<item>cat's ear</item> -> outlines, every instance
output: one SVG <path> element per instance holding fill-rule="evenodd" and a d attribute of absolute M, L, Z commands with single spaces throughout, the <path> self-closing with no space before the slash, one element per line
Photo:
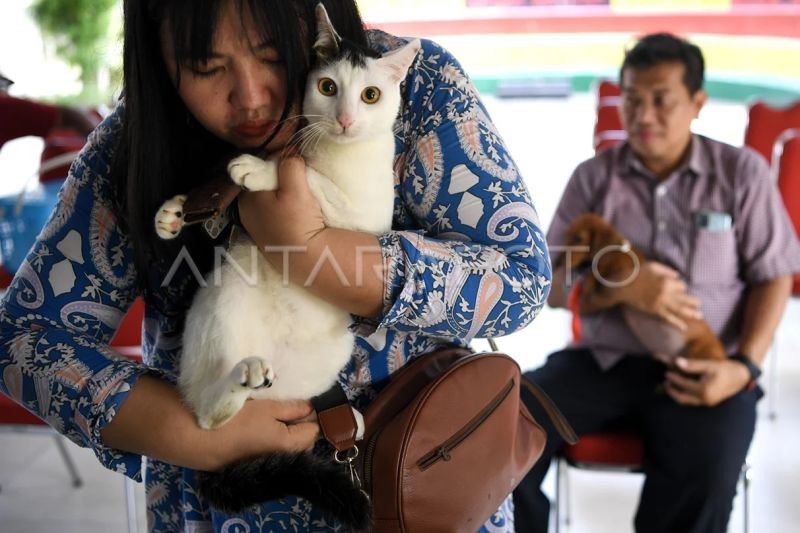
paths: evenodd
<path fill-rule="evenodd" d="M 315 10 L 317 25 L 317 37 L 315 42 L 313 48 L 318 58 L 323 61 L 334 57 L 339 54 L 339 45 L 341 38 L 333 27 L 323 3 L 318 3 Z"/>
<path fill-rule="evenodd" d="M 408 70 L 415 58 L 421 46 L 420 39 L 414 39 L 402 47 L 386 54 L 376 61 L 384 68 L 385 68 L 390 78 L 393 82 L 398 83 L 405 78 Z"/>

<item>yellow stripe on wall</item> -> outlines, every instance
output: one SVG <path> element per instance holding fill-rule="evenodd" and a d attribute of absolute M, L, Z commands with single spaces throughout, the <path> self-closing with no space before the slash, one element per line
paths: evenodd
<path fill-rule="evenodd" d="M 597 70 L 616 70 L 622 62 L 624 50 L 635 42 L 635 35 L 626 33 L 604 33 L 582 34 L 559 33 L 555 34 L 497 34 L 432 36 L 434 40 L 451 50 L 471 75 L 521 72 L 534 73 L 538 70 L 556 71 Z M 784 38 L 709 35 L 699 34 L 687 36 L 703 50 L 709 74 L 728 73 L 745 76 L 795 77 L 800 82 L 800 40 Z"/>

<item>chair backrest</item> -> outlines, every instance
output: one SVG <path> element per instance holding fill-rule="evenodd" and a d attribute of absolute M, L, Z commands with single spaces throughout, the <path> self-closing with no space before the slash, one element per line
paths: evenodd
<path fill-rule="evenodd" d="M 763 102 L 755 102 L 750 106 L 748 114 L 748 122 L 745 133 L 745 144 L 759 153 L 772 165 L 773 159 L 773 152 L 776 140 L 785 130 L 793 128 L 800 128 L 800 100 L 790 105 L 782 108 L 771 106 Z"/>
<path fill-rule="evenodd" d="M 44 139 L 44 146 L 41 158 L 41 162 L 44 168 L 40 172 L 39 181 L 44 182 L 55 180 L 64 180 L 68 175 L 70 166 L 74 158 L 86 143 L 86 138 L 71 129 L 53 128 Z M 64 162 L 57 166 L 44 166 L 49 161 L 55 160 L 60 156 L 64 156 Z"/>
<path fill-rule="evenodd" d="M 0 393 L 0 426 L 47 426 L 46 422 L 37 416 L 31 413 L 6 395 Z"/>
<path fill-rule="evenodd" d="M 601 107 L 605 100 L 605 105 L 617 105 L 621 94 L 621 89 L 618 83 L 608 80 L 603 80 L 597 85 L 598 107 Z"/>
<path fill-rule="evenodd" d="M 13 279 L 13 274 L 8 271 L 1 263 L 0 265 L 0 289 L 4 289 L 9 287 Z"/>
<path fill-rule="evenodd" d="M 141 359 L 141 348 L 142 326 L 144 315 L 144 300 L 140 297 L 135 300 L 122 320 L 115 334 L 110 343 L 112 347 L 123 355 L 136 359 Z"/>
<path fill-rule="evenodd" d="M 617 144 L 626 139 L 627 135 L 623 128 L 619 112 L 619 106 L 621 95 L 621 90 L 618 84 L 605 80 L 598 84 L 596 92 L 597 102 L 597 115 L 594 130 L 594 148 L 596 153 L 604 149 Z"/>
<path fill-rule="evenodd" d="M 748 123 L 745 134 L 745 144 L 761 154 L 770 165 L 773 177 L 777 179 L 780 192 L 785 205 L 796 230 L 800 236 L 800 157 L 800 139 L 800 99 L 792 104 L 784 107 L 774 107 L 762 102 L 754 102 L 749 109 Z M 800 296 L 800 274 L 794 277 L 793 293 Z"/>
<path fill-rule="evenodd" d="M 788 135 L 784 135 L 778 169 L 778 180 L 777 184 L 783 201 L 798 237 L 800 238 L 800 128 L 787 130 Z M 800 295 L 800 274 L 796 274 L 794 278 L 793 295 Z"/>
<path fill-rule="evenodd" d="M 582 282 L 578 280 L 574 284 L 569 293 L 567 305 L 568 309 L 571 313 L 571 326 L 572 340 L 576 342 L 580 341 L 582 335 L 579 308 L 580 310 L 580 304 L 579 300 L 582 287 Z"/>
<path fill-rule="evenodd" d="M 123 319 L 111 343 L 115 350 L 130 358 L 141 360 L 141 332 L 144 313 L 144 306 L 142 298 L 137 298 Z M 45 426 L 46 422 L 24 408 L 6 395 L 0 393 L 0 426 L 6 425 L 17 426 Z"/>

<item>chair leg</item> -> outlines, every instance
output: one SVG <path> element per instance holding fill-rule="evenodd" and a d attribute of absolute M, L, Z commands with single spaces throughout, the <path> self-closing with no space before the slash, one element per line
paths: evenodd
<path fill-rule="evenodd" d="M 768 418 L 774 421 L 777 417 L 777 406 L 779 381 L 778 368 L 778 351 L 777 338 L 774 338 L 772 344 L 769 365 L 769 382 L 767 394 L 768 410 Z"/>
<path fill-rule="evenodd" d="M 562 460 L 558 455 L 555 459 L 556 472 L 555 470 L 555 510 L 554 517 L 555 521 L 554 528 L 555 533 L 559 533 L 561 521 L 560 511 L 561 501 L 561 482 Z"/>
<path fill-rule="evenodd" d="M 569 465 L 565 461 L 563 472 L 562 474 L 563 478 L 564 506 L 565 507 L 564 518 L 564 523 L 568 528 L 571 524 L 571 493 L 569 483 Z"/>
<path fill-rule="evenodd" d="M 54 439 L 60 454 L 68 470 L 73 487 L 77 488 L 83 485 L 83 481 L 79 474 L 75 464 L 64 443 L 64 438 L 60 435 L 54 435 Z"/>
<path fill-rule="evenodd" d="M 749 494 L 750 474 L 751 466 L 745 462 L 741 471 L 741 478 L 743 489 L 743 521 L 744 519 L 743 527 L 744 533 L 749 533 Z"/>
<path fill-rule="evenodd" d="M 127 527 L 128 533 L 138 533 L 137 509 L 135 492 L 136 490 L 136 486 L 134 481 L 126 476 L 124 479 L 124 485 L 126 506 L 127 522 Z"/>

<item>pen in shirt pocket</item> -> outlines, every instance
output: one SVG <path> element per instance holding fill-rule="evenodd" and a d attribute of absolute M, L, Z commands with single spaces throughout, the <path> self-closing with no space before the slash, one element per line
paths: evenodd
<path fill-rule="evenodd" d="M 709 231 L 724 231 L 730 229 L 732 225 L 732 218 L 730 214 L 726 212 L 709 209 L 701 209 L 693 212 L 693 222 L 695 227 Z"/>

